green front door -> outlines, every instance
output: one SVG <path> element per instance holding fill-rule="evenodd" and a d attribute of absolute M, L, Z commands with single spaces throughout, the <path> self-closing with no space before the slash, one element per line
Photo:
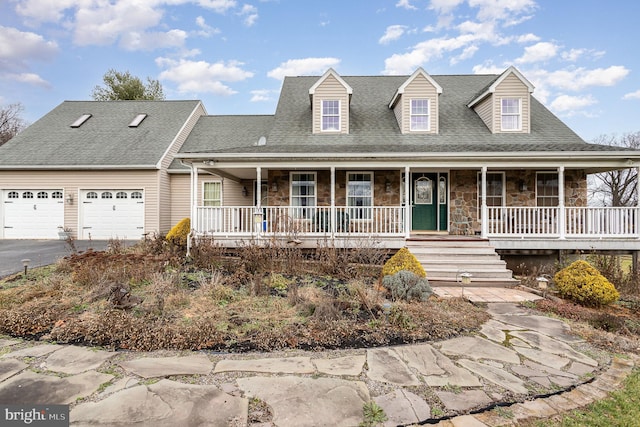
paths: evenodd
<path fill-rule="evenodd" d="M 412 230 L 419 231 L 447 231 L 447 216 L 448 218 L 447 173 L 412 173 L 411 199 L 412 203 Z"/>

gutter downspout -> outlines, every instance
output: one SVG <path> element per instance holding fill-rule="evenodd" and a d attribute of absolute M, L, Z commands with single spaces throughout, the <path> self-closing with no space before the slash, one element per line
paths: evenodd
<path fill-rule="evenodd" d="M 190 206 L 190 221 L 191 225 L 190 230 L 187 236 L 187 251 L 186 256 L 190 258 L 191 244 L 191 240 L 193 236 L 194 232 L 194 214 L 196 210 L 195 207 L 195 201 L 194 194 L 195 196 L 194 185 L 194 167 L 193 163 L 188 163 L 183 160 L 179 160 L 183 166 L 189 166 L 190 170 L 190 197 L 191 201 Z M 196 178 L 195 182 L 197 182 L 197 169 L 195 173 Z"/>

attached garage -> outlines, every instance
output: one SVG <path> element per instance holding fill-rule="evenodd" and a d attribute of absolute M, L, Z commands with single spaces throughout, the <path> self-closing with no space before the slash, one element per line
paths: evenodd
<path fill-rule="evenodd" d="M 3 238 L 8 239 L 49 239 L 58 237 L 58 228 L 64 224 L 64 195 L 62 189 L 16 189 L 3 191 Z"/>
<path fill-rule="evenodd" d="M 123 189 L 117 190 L 95 190 L 82 190 L 80 194 L 81 200 L 80 226 L 79 239 L 106 239 L 115 238 L 132 240 L 141 238 L 144 232 L 144 190 L 127 190 Z"/>

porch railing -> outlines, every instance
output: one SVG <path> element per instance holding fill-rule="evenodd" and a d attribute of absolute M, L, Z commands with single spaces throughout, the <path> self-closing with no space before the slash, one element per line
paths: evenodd
<path fill-rule="evenodd" d="M 488 221 L 487 228 L 489 237 L 550 237 L 554 238 L 567 237 L 617 238 L 626 237 L 635 237 L 640 238 L 639 207 L 566 207 L 562 209 L 558 207 L 488 207 Z"/>
<path fill-rule="evenodd" d="M 258 208 L 242 206 L 244 207 L 198 207 L 193 227 L 198 234 L 227 236 L 232 235 L 244 236 L 265 235 L 289 235 L 293 237 L 300 235 L 357 235 L 404 236 L 404 208 L 399 206 L 349 207 L 275 207 L 271 206 Z"/>

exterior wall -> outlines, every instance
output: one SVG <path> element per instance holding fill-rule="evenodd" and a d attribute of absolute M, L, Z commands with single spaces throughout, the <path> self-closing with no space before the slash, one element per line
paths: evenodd
<path fill-rule="evenodd" d="M 492 105 L 493 107 L 493 97 L 489 96 L 478 104 L 475 108 L 476 112 L 491 132 L 493 133 L 494 129 L 493 112 Z"/>
<path fill-rule="evenodd" d="M 318 134 L 334 134 L 337 132 L 323 132 L 321 129 L 322 105 L 322 100 L 340 100 L 341 111 L 340 116 L 341 125 L 339 134 L 349 134 L 349 95 L 345 87 L 333 76 L 329 75 L 316 89 L 313 98 L 312 113 L 313 119 L 312 128 L 312 132 Z"/>
<path fill-rule="evenodd" d="M 527 87 L 515 74 L 510 74 L 497 86 L 493 95 L 494 103 L 494 133 L 501 133 L 501 98 L 521 98 L 521 123 L 522 127 L 521 131 L 505 131 L 505 133 L 530 133 L 530 95 Z"/>
<path fill-rule="evenodd" d="M 144 233 L 158 232 L 160 228 L 158 207 L 159 205 L 158 170 L 140 171 L 58 171 L 0 171 L 0 189 L 15 189 L 40 188 L 63 189 L 65 199 L 70 194 L 75 202 L 71 205 L 65 203 L 63 227 L 71 228 L 73 236 L 77 236 L 80 218 L 79 213 L 80 206 L 79 199 L 79 190 L 94 189 L 142 189 L 144 193 L 145 210 L 144 223 Z"/>
<path fill-rule="evenodd" d="M 436 88 L 422 75 L 417 75 L 405 88 L 404 92 L 400 100 L 394 108 L 394 112 L 399 121 L 402 134 L 409 133 L 438 134 L 439 130 L 439 111 L 438 94 Z M 430 131 L 412 132 L 410 129 L 411 107 L 411 99 L 426 98 L 430 100 Z"/>
<path fill-rule="evenodd" d="M 176 224 L 182 219 L 190 216 L 190 183 L 191 181 L 189 173 L 183 174 L 170 174 L 170 192 L 171 196 L 170 207 L 171 214 L 170 218 L 170 222 L 172 226 Z"/>
<path fill-rule="evenodd" d="M 197 204 L 201 207 L 203 203 L 204 185 L 205 182 L 222 182 L 222 206 L 254 206 L 254 180 L 243 180 L 238 182 L 215 175 L 199 173 L 198 177 L 197 200 Z M 243 196 L 243 188 L 247 188 L 247 196 Z"/>
<path fill-rule="evenodd" d="M 479 213 L 480 205 L 478 194 L 478 170 L 455 171 L 451 172 L 450 184 L 451 188 L 450 214 L 451 222 L 451 234 L 465 234 L 466 232 L 460 224 L 470 223 L 472 232 L 480 231 Z M 505 206 L 536 206 L 536 170 L 516 171 L 506 170 L 505 175 Z M 566 170 L 565 175 L 565 205 L 578 207 L 587 206 L 587 182 L 585 173 L 580 170 Z M 519 190 L 521 183 L 527 187 L 524 191 Z"/>
<path fill-rule="evenodd" d="M 400 171 L 396 170 L 381 170 L 374 171 L 374 206 L 400 206 Z M 290 170 L 269 170 L 268 178 L 269 188 L 268 192 L 269 196 L 268 202 L 270 206 L 290 206 L 289 194 L 290 190 Z M 331 206 L 331 175 L 329 170 L 308 171 L 317 173 L 317 206 Z M 335 206 L 346 206 L 346 170 L 335 170 Z M 278 190 L 273 192 L 272 184 L 275 180 L 277 183 Z M 390 183 L 390 191 L 386 192 L 386 185 L 387 179 Z"/>
<path fill-rule="evenodd" d="M 172 205 L 173 201 L 171 188 L 172 184 L 172 179 L 166 171 L 173 160 L 174 156 L 179 150 L 200 117 L 206 113 L 203 106 L 200 102 L 197 107 L 188 119 L 170 147 L 167 150 L 160 163 L 160 171 L 158 175 L 159 201 L 158 207 L 159 215 L 159 231 L 162 233 L 168 232 L 175 223 L 172 210 Z"/>

